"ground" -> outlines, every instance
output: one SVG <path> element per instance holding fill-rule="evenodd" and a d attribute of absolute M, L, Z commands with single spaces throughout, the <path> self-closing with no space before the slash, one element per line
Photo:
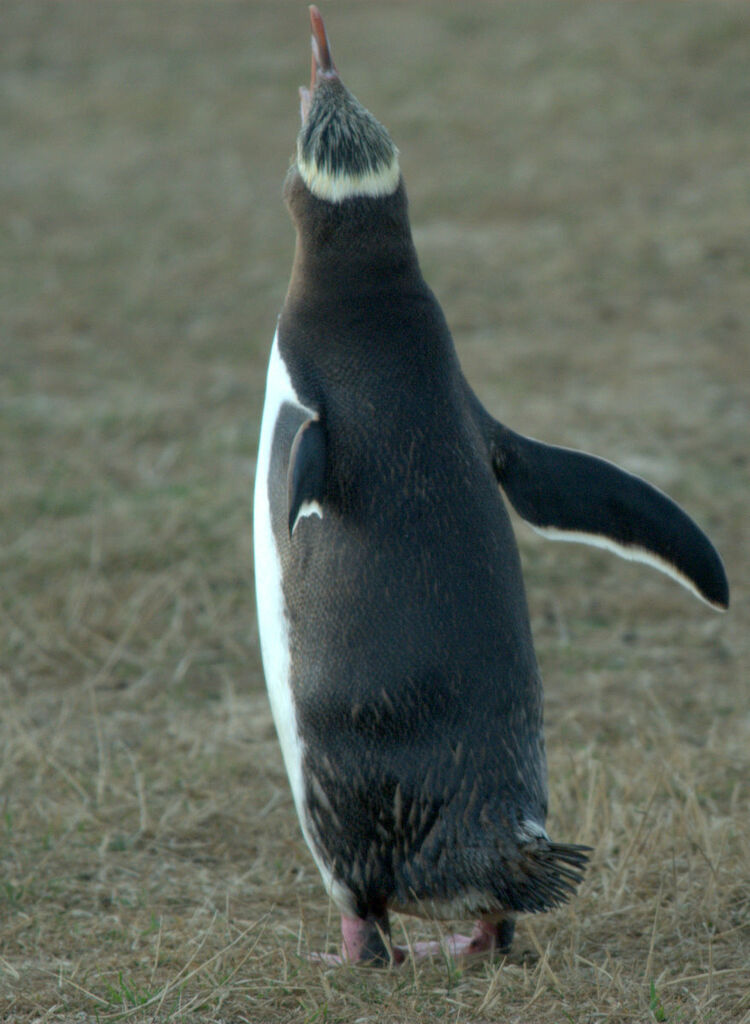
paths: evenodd
<path fill-rule="evenodd" d="M 335 58 L 350 87 L 388 127 L 399 145 L 422 267 L 445 309 L 467 374 L 491 412 L 523 433 L 608 456 L 666 489 L 705 526 L 725 558 L 734 594 L 731 611 L 720 617 L 663 576 L 578 545 L 551 545 L 517 524 L 546 696 L 552 835 L 594 846 L 588 878 L 569 907 L 521 922 L 510 958 L 463 967 L 447 961 L 383 971 L 326 968 L 300 955 L 336 944 L 338 927 L 298 828 L 263 688 L 253 597 L 250 496 L 268 350 L 292 259 L 293 233 L 279 195 L 298 125 L 297 86 L 309 79 L 309 31 L 305 4 L 174 0 L 90 3 L 5 0 L 2 12 L 0 229 L 0 691 L 0 1018 L 16 1021 L 399 1022 L 750 1022 L 750 760 L 748 564 L 750 17 L 746 3 L 343 3 L 323 5 Z M 393 925 L 397 940 L 436 937 L 440 925 L 403 918 Z"/>

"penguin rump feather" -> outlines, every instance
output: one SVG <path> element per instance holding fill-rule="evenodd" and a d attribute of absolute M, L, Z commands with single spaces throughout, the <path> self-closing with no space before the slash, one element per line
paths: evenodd
<path fill-rule="evenodd" d="M 582 880 L 591 848 L 583 845 L 554 843 L 542 837 L 520 847 L 519 877 L 513 877 L 513 885 L 509 887 L 502 904 L 518 912 L 537 912 L 549 910 L 568 901 Z"/>
<path fill-rule="evenodd" d="M 554 843 L 546 837 L 520 844 L 511 856 L 487 860 L 473 865 L 471 869 L 475 884 L 460 892 L 441 897 L 438 893 L 418 900 L 396 890 L 388 904 L 399 912 L 438 919 L 455 917 L 488 916 L 498 913 L 536 913 L 548 911 L 567 903 L 583 880 L 591 849 L 587 845 Z M 435 889 L 435 881 L 431 878 L 430 885 Z"/>

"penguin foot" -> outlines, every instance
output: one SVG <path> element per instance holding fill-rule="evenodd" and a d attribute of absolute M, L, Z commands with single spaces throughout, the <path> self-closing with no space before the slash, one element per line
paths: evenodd
<path fill-rule="evenodd" d="M 470 935 L 452 934 L 439 941 L 418 942 L 408 947 L 390 945 L 390 930 L 387 914 L 359 918 L 341 917 L 342 945 L 340 954 L 312 953 L 308 959 L 331 966 L 350 964 L 381 966 L 399 965 L 412 956 L 416 960 L 448 956 L 455 960 L 487 955 L 491 956 L 507 954 L 510 950 L 515 930 L 515 918 L 507 917 L 499 921 L 495 919 L 479 919 Z"/>
<path fill-rule="evenodd" d="M 499 921 L 484 919 L 480 919 L 469 936 L 458 934 L 449 935 L 439 941 L 415 943 L 410 949 L 415 959 L 449 955 L 454 960 L 464 959 L 484 955 L 506 954 L 510 951 L 515 929 L 515 919 L 510 916 Z M 393 951 L 402 953 L 404 959 L 410 950 L 398 947 Z"/>
<path fill-rule="evenodd" d="M 311 960 L 329 965 L 353 964 L 383 966 L 402 963 L 406 957 L 405 953 L 397 947 L 390 947 L 390 929 L 387 913 L 377 915 L 373 914 L 364 918 L 341 916 L 342 945 L 340 954 L 311 954 Z"/>

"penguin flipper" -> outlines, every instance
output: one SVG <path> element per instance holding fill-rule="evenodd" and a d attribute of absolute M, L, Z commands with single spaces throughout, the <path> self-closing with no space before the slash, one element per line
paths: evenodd
<path fill-rule="evenodd" d="M 319 419 L 309 419 L 302 424 L 295 435 L 290 454 L 287 482 L 288 494 L 288 530 L 291 537 L 300 518 L 306 515 L 317 515 L 322 518 L 322 505 L 324 496 L 326 465 L 326 441 L 324 428 Z"/>
<path fill-rule="evenodd" d="M 679 505 L 652 485 L 605 460 L 586 453 L 550 445 L 519 435 L 494 420 L 488 435 L 492 464 L 498 482 L 517 513 L 541 534 L 551 539 L 583 542 L 610 550 L 623 558 L 643 562 L 667 574 L 719 611 L 729 608 L 729 587 L 722 559 L 707 536 Z"/>

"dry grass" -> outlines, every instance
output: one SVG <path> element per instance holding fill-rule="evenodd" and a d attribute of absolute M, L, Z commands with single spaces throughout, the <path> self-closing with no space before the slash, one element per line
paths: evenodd
<path fill-rule="evenodd" d="M 389 125 L 401 148 L 424 270 L 443 302 L 469 375 L 492 411 L 523 432 L 607 454 L 669 490 L 707 526 L 727 561 L 733 586 L 733 610 L 718 618 L 660 576 L 582 548 L 546 545 L 519 526 L 539 655 L 546 677 L 553 834 L 596 848 L 588 879 L 570 908 L 522 923 L 511 959 L 459 969 L 447 962 L 394 971 L 324 970 L 298 955 L 337 940 L 314 867 L 299 835 L 263 689 L 255 634 L 249 500 L 267 351 L 291 259 L 292 233 L 278 195 L 296 129 L 296 87 L 308 69 L 305 5 L 133 0 L 127 4 L 6 0 L 2 9 L 0 230 L 0 537 L 3 583 L 0 598 L 0 1018 L 16 1021 L 347 1021 L 750 1022 L 750 767 L 748 553 L 750 17 L 745 3 L 706 3 L 338 4 L 326 12 L 337 59 L 354 90 Z M 395 924 L 413 939 L 439 926 L 405 920 Z"/>

